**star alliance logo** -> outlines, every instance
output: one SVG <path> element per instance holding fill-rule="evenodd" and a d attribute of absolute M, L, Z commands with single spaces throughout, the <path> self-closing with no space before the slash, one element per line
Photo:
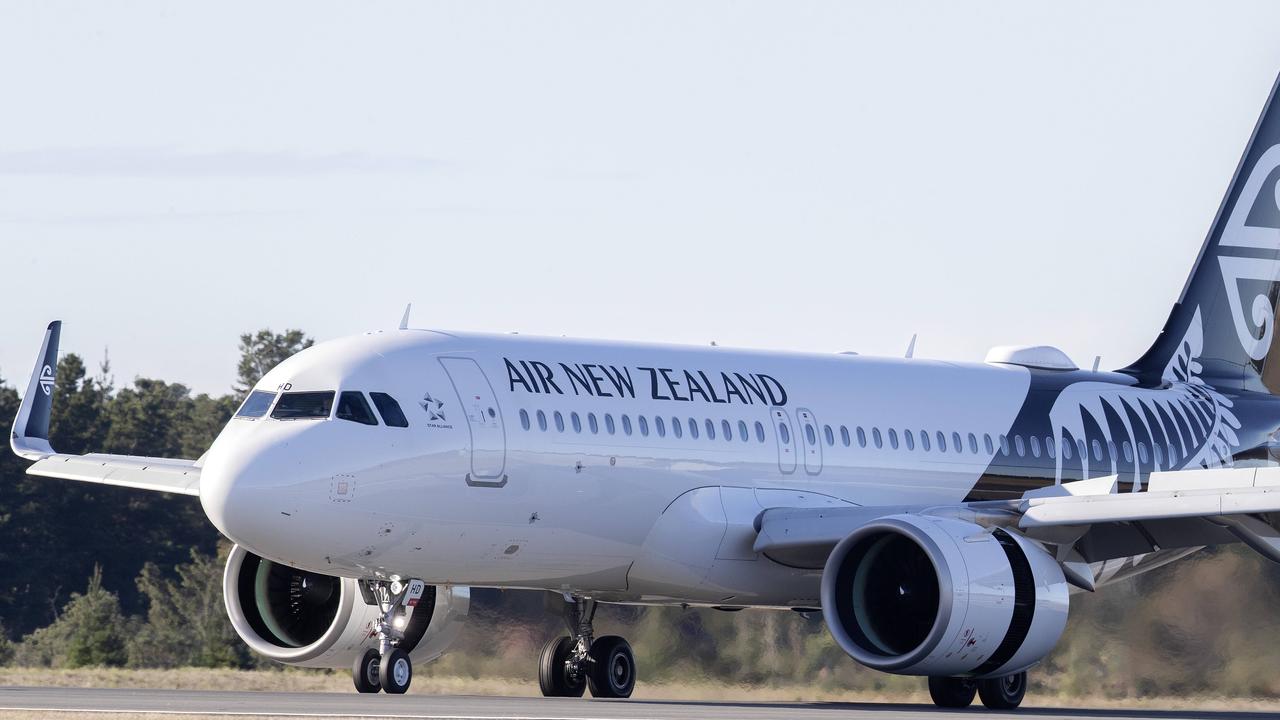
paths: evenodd
<path fill-rule="evenodd" d="M 432 397 L 429 392 L 424 395 L 420 404 L 429 415 L 429 421 L 447 421 L 442 409 L 444 404 L 442 401 Z"/>
<path fill-rule="evenodd" d="M 54 372 L 49 365 L 45 364 L 40 372 L 39 386 L 46 396 L 50 396 L 54 383 Z"/>

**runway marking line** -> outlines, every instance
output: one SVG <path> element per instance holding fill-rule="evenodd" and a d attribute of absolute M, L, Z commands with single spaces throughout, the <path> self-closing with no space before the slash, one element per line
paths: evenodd
<path fill-rule="evenodd" d="M 9 711 L 114 714 L 174 715 L 193 716 L 330 718 L 387 718 L 409 720 L 663 720 L 659 718 L 626 717 L 546 716 L 508 715 L 448 715 L 379 713 L 373 714 L 319 712 L 315 713 L 285 712 L 211 711 L 143 709 L 105 709 L 34 707 L 0 707 L 0 712 Z"/>

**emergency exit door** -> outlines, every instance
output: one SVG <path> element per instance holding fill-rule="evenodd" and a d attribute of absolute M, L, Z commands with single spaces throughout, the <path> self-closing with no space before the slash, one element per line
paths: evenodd
<path fill-rule="evenodd" d="M 503 487 L 508 479 L 503 473 L 505 468 L 505 431 L 501 411 L 492 387 L 478 364 L 470 358 L 441 358 L 440 361 L 449 376 L 457 395 L 461 412 L 465 417 L 470 436 L 471 460 L 471 470 L 466 477 L 466 484 L 476 486 Z"/>

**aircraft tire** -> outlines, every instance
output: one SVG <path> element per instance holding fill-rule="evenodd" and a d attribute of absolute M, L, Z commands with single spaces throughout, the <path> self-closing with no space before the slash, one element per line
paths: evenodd
<path fill-rule="evenodd" d="M 381 689 L 379 673 L 380 655 L 376 649 L 370 648 L 354 661 L 352 674 L 355 687 L 359 693 L 378 693 Z"/>
<path fill-rule="evenodd" d="M 407 652 L 398 648 L 393 648 L 381 658 L 379 670 L 380 685 L 387 694 L 404 694 L 408 689 L 412 679 L 412 662 Z"/>
<path fill-rule="evenodd" d="M 636 666 L 634 656 L 629 644 L 624 638 L 617 636 L 605 636 L 595 640 L 591 646 L 589 655 L 591 659 L 588 677 L 588 684 L 592 696 L 596 698 L 629 698 L 633 691 L 636 681 Z"/>
<path fill-rule="evenodd" d="M 928 677 L 928 683 L 929 693 L 935 705 L 940 708 L 961 709 L 969 707 L 972 703 L 978 691 L 978 685 L 976 681 L 961 678 L 941 677 Z"/>
<path fill-rule="evenodd" d="M 993 710 L 1011 710 L 1017 708 L 1024 699 L 1027 688 L 1027 673 L 1025 671 L 1002 677 L 978 681 L 978 692 L 984 706 Z"/>
<path fill-rule="evenodd" d="M 567 635 L 549 640 L 544 646 L 539 656 L 539 686 L 544 697 L 582 697 L 586 688 L 586 684 L 580 675 L 575 678 L 567 672 L 567 662 L 574 648 L 575 640 Z"/>

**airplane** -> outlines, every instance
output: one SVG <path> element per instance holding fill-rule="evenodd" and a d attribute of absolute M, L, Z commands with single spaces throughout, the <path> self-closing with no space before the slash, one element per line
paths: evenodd
<path fill-rule="evenodd" d="M 625 638 L 594 635 L 593 616 L 599 603 L 820 611 L 833 640 L 856 661 L 883 672 L 924 676 L 937 706 L 1016 709 L 1027 691 L 1027 673 L 1055 647 L 1067 621 L 1071 592 L 1091 591 L 1219 544 L 1239 542 L 1280 562 L 1280 356 L 1275 328 L 1280 281 L 1280 112 L 1276 84 L 1185 287 L 1149 351 L 1118 371 L 1084 370 L 1050 346 L 996 347 L 981 363 L 617 342 L 411 329 L 381 331 L 319 343 L 280 363 L 258 382 L 204 456 L 196 460 L 56 452 L 48 434 L 61 323 L 50 323 L 13 427 L 11 445 L 36 475 L 196 496 L 214 527 L 235 543 L 223 576 L 226 608 L 238 635 L 257 653 L 288 665 L 350 668 L 358 692 L 407 691 L 415 664 L 438 658 L 466 620 L 471 587 L 545 590 L 568 633 L 549 640 L 539 656 L 538 683 L 546 696 L 629 698 L 636 684 L 637 662 Z"/>

